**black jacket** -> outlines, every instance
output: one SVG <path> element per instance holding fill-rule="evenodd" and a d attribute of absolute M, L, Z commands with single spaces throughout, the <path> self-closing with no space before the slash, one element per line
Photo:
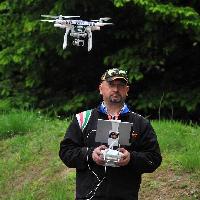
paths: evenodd
<path fill-rule="evenodd" d="M 108 119 L 106 114 L 100 112 L 98 108 L 92 110 L 92 112 L 89 121 L 83 131 L 82 131 L 75 116 L 69 127 L 63 140 L 60 145 L 59 155 L 61 159 L 65 164 L 67 166 L 71 168 L 76 168 L 76 200 L 89 199 L 93 196 L 92 200 L 98 199 L 107 200 L 134 200 L 138 199 L 138 193 L 141 181 L 141 174 L 153 172 L 161 163 L 162 159 L 158 142 L 157 143 L 157 138 L 153 129 L 149 122 L 141 116 L 135 113 L 130 112 L 120 115 L 119 118 L 121 121 L 125 121 L 133 123 L 133 131 L 135 133 L 131 139 L 131 146 L 123 146 L 131 153 L 131 158 L 129 164 L 123 167 L 107 167 L 105 173 L 105 167 L 97 165 L 92 159 L 92 153 L 95 147 L 96 147 L 102 144 L 95 142 L 95 138 L 97 123 L 97 119 Z"/>

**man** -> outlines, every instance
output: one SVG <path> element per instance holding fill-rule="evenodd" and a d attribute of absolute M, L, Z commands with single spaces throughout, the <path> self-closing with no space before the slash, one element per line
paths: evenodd
<path fill-rule="evenodd" d="M 161 163 L 162 159 L 157 138 L 153 129 L 149 122 L 141 116 L 133 112 L 131 112 L 125 103 L 125 100 L 129 90 L 127 73 L 125 71 L 115 68 L 106 71 L 101 78 L 101 82 L 99 86 L 99 91 L 103 98 L 103 101 L 98 108 L 82 112 L 76 115 L 69 127 L 63 140 L 60 145 L 60 150 L 59 155 L 65 165 L 72 168 L 76 168 L 76 200 L 84 200 L 88 199 L 97 200 L 137 200 L 141 181 L 141 175 L 144 173 L 154 172 Z M 120 145 L 119 151 L 123 154 L 117 165 L 119 167 L 105 167 L 105 162 L 102 155 L 102 150 L 106 149 L 108 145 L 95 142 L 97 123 L 98 119 L 109 120 L 120 120 L 123 122 L 129 122 L 133 123 L 132 132 L 130 136 L 131 145 L 125 146 Z"/>

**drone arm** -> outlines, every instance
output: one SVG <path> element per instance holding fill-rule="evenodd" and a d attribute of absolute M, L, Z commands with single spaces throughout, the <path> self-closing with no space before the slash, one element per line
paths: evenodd
<path fill-rule="evenodd" d="M 87 27 L 86 30 L 86 31 L 88 35 L 88 50 L 89 52 L 92 48 L 92 32 L 91 27 Z"/>
<path fill-rule="evenodd" d="M 63 48 L 64 50 L 67 46 L 67 37 L 70 30 L 70 27 L 66 27 L 66 31 L 64 35 Z"/>

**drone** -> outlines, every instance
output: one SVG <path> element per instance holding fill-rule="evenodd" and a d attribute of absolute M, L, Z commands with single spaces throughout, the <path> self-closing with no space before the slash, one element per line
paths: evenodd
<path fill-rule="evenodd" d="M 113 23 L 107 23 L 106 21 L 110 20 L 112 18 L 107 17 L 101 18 L 97 20 L 93 20 L 87 21 L 73 18 L 80 18 L 80 16 L 65 16 L 61 15 L 57 16 L 47 15 L 41 15 L 41 17 L 48 18 L 50 19 L 42 19 L 41 21 L 49 22 L 54 23 L 54 27 L 65 29 L 64 39 L 63 44 L 63 49 L 67 49 L 66 48 L 68 44 L 68 35 L 70 35 L 73 39 L 73 40 L 72 44 L 75 46 L 84 46 L 85 40 L 85 38 L 88 38 L 88 50 L 89 52 L 92 48 L 92 31 L 99 30 L 100 30 L 100 27 L 107 25 L 113 25 Z"/>

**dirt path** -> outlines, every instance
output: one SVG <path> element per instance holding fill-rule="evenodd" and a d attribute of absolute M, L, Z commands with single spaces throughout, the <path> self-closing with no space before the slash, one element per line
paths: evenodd
<path fill-rule="evenodd" d="M 140 194 L 140 200 L 200 200 L 200 180 L 197 180 L 197 178 L 192 176 L 188 173 L 178 173 L 171 169 L 170 168 L 167 172 L 161 168 L 160 167 L 157 171 L 151 174 L 147 174 L 143 175 L 143 179 Z"/>

